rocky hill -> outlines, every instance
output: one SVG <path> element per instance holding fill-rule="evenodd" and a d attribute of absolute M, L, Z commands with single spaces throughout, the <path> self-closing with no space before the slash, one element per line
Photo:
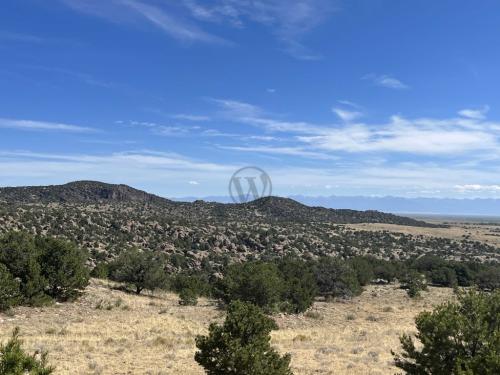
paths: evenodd
<path fill-rule="evenodd" d="M 121 185 L 110 184 L 94 181 L 76 181 L 62 185 L 40 186 L 10 187 L 0 188 L 0 202 L 15 204 L 21 204 L 74 203 L 93 204 L 103 202 L 130 202 L 159 204 L 171 202 L 169 200 L 138 190 L 126 185 Z"/>
<path fill-rule="evenodd" d="M 62 185 L 44 186 L 12 187 L 0 188 L 0 202 L 10 205 L 39 204 L 47 204 L 51 203 L 68 204 L 139 204 L 161 208 L 167 211 L 170 216 L 180 220 L 199 221 L 208 221 L 243 220 L 277 222 L 294 222 L 298 223 L 315 221 L 320 222 L 343 223 L 385 223 L 425 227 L 434 225 L 424 222 L 405 217 L 374 211 L 364 211 L 328 209 L 321 207 L 310 207 L 287 198 L 273 197 L 262 198 L 245 204 L 227 204 L 199 201 L 191 203 L 183 202 L 176 202 L 124 185 L 118 185 L 92 181 L 77 181 Z"/>
<path fill-rule="evenodd" d="M 468 239 L 454 240 L 398 232 L 354 230 L 345 224 L 352 223 L 386 223 L 416 226 L 425 231 L 430 224 L 407 218 L 375 211 L 338 210 L 306 206 L 290 199 L 270 197 L 243 204 L 226 204 L 198 201 L 192 203 L 171 201 L 124 185 L 113 185 L 87 181 L 82 181 L 59 186 L 0 188 L 0 234 L 12 230 L 20 230 L 32 233 L 66 238 L 89 250 L 92 262 L 111 259 L 125 249 L 134 247 L 149 251 L 158 251 L 168 255 L 174 268 L 204 268 L 215 269 L 228 262 L 249 259 L 265 259 L 292 254 L 307 258 L 328 255 L 348 257 L 358 254 L 368 254 L 387 259 L 406 259 L 431 253 L 449 259 L 500 261 L 500 250 L 490 245 Z"/>

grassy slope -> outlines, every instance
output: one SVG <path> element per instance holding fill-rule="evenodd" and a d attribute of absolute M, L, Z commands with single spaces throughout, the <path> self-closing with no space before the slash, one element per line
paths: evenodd
<path fill-rule="evenodd" d="M 195 350 L 194 337 L 205 332 L 210 321 L 223 321 L 223 312 L 217 310 L 213 302 L 202 299 L 197 307 L 179 307 L 176 295 L 162 293 L 151 296 L 136 296 L 112 289 L 107 282 L 93 280 L 85 294 L 78 302 L 37 309 L 22 307 L 16 308 L 14 317 L 0 314 L 0 339 L 4 341 L 15 326 L 20 326 L 22 336 L 30 350 L 43 349 L 50 350 L 50 361 L 57 366 L 56 374 L 204 374 L 193 358 Z M 352 301 L 331 303 L 317 302 L 312 308 L 320 317 L 278 315 L 276 319 L 281 329 L 273 333 L 273 344 L 282 352 L 292 352 L 292 364 L 296 375 L 307 374 L 382 374 L 395 373 L 396 369 L 392 366 L 390 349 L 399 349 L 398 334 L 414 330 L 413 317 L 419 312 L 453 297 L 451 289 L 433 288 L 423 294 L 423 300 L 411 301 L 395 285 L 385 286 L 371 286 L 359 297 Z"/>

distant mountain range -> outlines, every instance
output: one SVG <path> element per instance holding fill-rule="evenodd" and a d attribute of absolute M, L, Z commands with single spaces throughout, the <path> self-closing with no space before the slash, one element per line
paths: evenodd
<path fill-rule="evenodd" d="M 467 199 L 445 198 L 408 198 L 388 196 L 382 197 L 352 196 L 315 196 L 294 195 L 287 197 L 296 201 L 309 206 L 319 206 L 327 208 L 361 210 L 373 210 L 398 214 L 440 215 L 461 216 L 485 216 L 500 217 L 500 199 Z M 192 201 L 200 199 L 207 201 L 226 203 L 231 202 L 231 198 L 226 196 L 210 196 L 202 198 L 187 197 L 179 198 L 175 198 L 176 201 Z"/>
<path fill-rule="evenodd" d="M 160 205 L 175 205 L 175 203 L 184 202 L 183 208 L 189 207 L 186 202 L 204 201 L 207 206 L 216 207 L 223 207 L 213 203 L 232 203 L 231 198 L 226 196 L 188 197 L 168 199 L 123 185 L 117 185 L 91 181 L 78 181 L 62 185 L 0 188 L 0 201 L 23 203 L 46 203 L 57 202 L 90 203 L 103 200 L 118 202 L 136 202 Z M 500 199 L 464 199 L 442 198 L 408 198 L 388 196 L 384 197 L 350 196 L 316 196 L 295 195 L 286 197 L 307 206 L 341 210 L 378 211 L 396 214 L 424 214 L 465 216 L 469 215 L 490 216 L 500 217 Z M 274 199 L 281 199 L 283 203 L 288 199 L 274 197 Z"/>

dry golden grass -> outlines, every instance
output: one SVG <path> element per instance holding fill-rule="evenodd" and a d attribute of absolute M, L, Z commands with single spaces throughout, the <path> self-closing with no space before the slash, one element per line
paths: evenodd
<path fill-rule="evenodd" d="M 50 362 L 57 366 L 56 374 L 203 374 L 203 370 L 197 365 L 193 358 L 196 349 L 194 339 L 196 335 L 206 333 L 209 322 L 223 320 L 224 314 L 216 309 L 215 303 L 202 299 L 196 307 L 179 306 L 177 297 L 172 294 L 157 294 L 149 296 L 136 296 L 112 289 L 112 284 L 94 279 L 82 298 L 74 303 L 61 304 L 44 308 L 16 308 L 14 316 L 0 315 L 0 340 L 5 341 L 15 326 L 19 326 L 27 349 L 31 351 L 41 349 L 50 351 Z M 443 288 L 430 288 L 420 300 L 410 300 L 403 291 L 392 285 L 388 286 L 369 286 L 361 296 L 351 301 L 330 303 L 317 302 L 308 313 L 297 316 L 279 315 L 275 317 L 281 329 L 273 333 L 272 343 L 279 351 L 292 353 L 292 364 L 295 374 L 393 374 L 398 370 L 392 366 L 390 350 L 399 348 L 398 334 L 414 330 L 413 318 L 419 312 L 451 298 L 452 290 Z"/>
<path fill-rule="evenodd" d="M 433 228 L 409 226 L 397 225 L 393 224 L 375 223 L 347 224 L 347 227 L 358 230 L 377 231 L 385 231 L 415 235 L 419 235 L 431 237 L 440 237 L 458 241 L 463 240 L 466 236 L 471 240 L 482 242 L 496 247 L 500 247 L 500 238 L 499 227 L 495 225 L 480 225 L 476 223 L 452 222 L 448 222 L 449 228 Z M 438 221 L 434 222 L 439 224 L 443 222 Z M 425 220 L 431 222 L 431 220 Z"/>

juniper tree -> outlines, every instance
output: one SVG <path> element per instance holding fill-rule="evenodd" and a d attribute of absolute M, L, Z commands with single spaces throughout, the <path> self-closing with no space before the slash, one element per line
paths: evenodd
<path fill-rule="evenodd" d="M 18 304 L 21 299 L 21 296 L 19 288 L 19 281 L 15 280 L 8 270 L 6 266 L 0 263 L 0 311 L 4 311 L 9 309 L 9 308 Z"/>
<path fill-rule="evenodd" d="M 317 262 L 314 270 L 316 279 L 320 294 L 329 297 L 352 297 L 360 294 L 362 290 L 357 278 L 356 274 L 352 268 L 343 260 L 331 257 L 324 257 Z"/>
<path fill-rule="evenodd" d="M 9 232 L 0 238 L 0 263 L 3 263 L 13 277 L 19 280 L 19 286 L 22 297 L 22 304 L 37 305 L 43 304 L 50 300 L 45 293 L 48 284 L 46 279 L 42 273 L 42 267 L 39 262 L 40 252 L 35 243 L 34 237 L 22 232 Z"/>
<path fill-rule="evenodd" d="M 160 255 L 149 252 L 143 252 L 136 249 L 131 249 L 121 254 L 112 267 L 112 278 L 117 281 L 128 283 L 134 287 L 136 294 L 140 294 L 144 289 L 152 291 L 156 289 L 161 289 L 165 287 L 167 282 L 167 277 L 164 268 L 164 260 Z"/>
<path fill-rule="evenodd" d="M 277 309 L 280 302 L 282 293 L 284 289 L 284 282 L 275 264 L 257 261 L 240 264 L 235 264 L 228 267 L 224 275 L 224 278 L 219 282 L 217 294 L 224 302 L 229 303 L 236 300 L 239 300 L 252 303 L 257 306 L 269 311 Z"/>
<path fill-rule="evenodd" d="M 196 345 L 199 351 L 195 355 L 195 360 L 203 367 L 208 375 L 292 375 L 289 365 L 291 358 L 289 354 L 282 356 L 270 346 L 270 332 L 278 327 L 271 318 L 264 315 L 260 308 L 252 304 L 239 301 L 235 301 L 229 305 L 226 319 L 223 325 L 210 324 L 208 336 L 197 336 Z"/>
<path fill-rule="evenodd" d="M 59 239 L 48 237 L 38 237 L 35 242 L 41 253 L 39 261 L 42 266 L 42 274 L 47 281 L 48 286 L 46 293 L 52 297 L 59 300 L 71 300 L 78 296 L 83 289 L 88 285 L 89 277 L 89 271 L 85 264 L 87 260 L 88 256 L 87 252 L 79 248 L 73 243 Z"/>
<path fill-rule="evenodd" d="M 421 312 L 415 320 L 418 333 L 416 337 L 421 345 L 416 345 L 410 335 L 403 335 L 400 339 L 402 347 L 402 353 L 398 354 L 393 353 L 396 366 L 404 370 L 409 375 L 495 375 L 500 374 L 500 290 L 490 294 L 472 290 L 465 292 L 460 292 L 457 303 L 448 302 L 437 307 L 431 312 Z"/>
<path fill-rule="evenodd" d="M 15 328 L 9 341 L 5 344 L 0 345 L 0 375 L 51 375 L 55 369 L 47 364 L 47 352 L 28 354 L 22 349 L 22 342 L 19 338 L 19 329 Z"/>

